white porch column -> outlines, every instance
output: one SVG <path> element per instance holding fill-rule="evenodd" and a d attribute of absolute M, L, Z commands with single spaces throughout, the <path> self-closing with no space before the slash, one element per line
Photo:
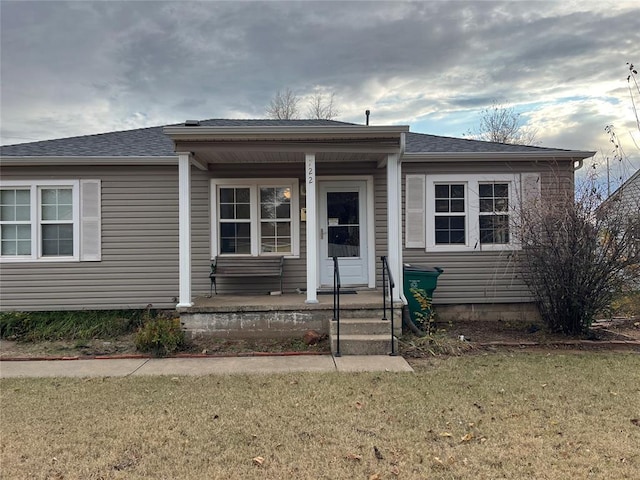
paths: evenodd
<path fill-rule="evenodd" d="M 307 153 L 305 156 L 305 173 L 306 195 L 306 219 L 307 265 L 307 279 L 306 283 L 307 293 L 307 297 L 304 303 L 318 303 L 317 296 L 318 261 L 317 222 L 316 176 L 315 159 L 315 153 Z"/>
<path fill-rule="evenodd" d="M 193 304 L 191 300 L 191 190 L 191 153 L 178 153 L 179 159 L 178 163 L 179 185 L 179 302 L 175 307 L 191 307 Z"/>
<path fill-rule="evenodd" d="M 387 215 L 388 231 L 388 262 L 395 284 L 393 295 L 393 301 L 399 301 L 403 292 L 402 263 L 402 235 L 401 230 L 402 226 L 400 163 L 398 154 L 389 154 L 387 161 L 387 205 L 388 211 Z"/>

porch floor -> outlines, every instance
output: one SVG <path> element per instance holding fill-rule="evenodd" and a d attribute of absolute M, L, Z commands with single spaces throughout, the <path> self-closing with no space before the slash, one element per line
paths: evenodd
<path fill-rule="evenodd" d="M 306 294 L 300 293 L 286 293 L 281 295 L 247 295 L 215 294 L 211 297 L 198 297 L 194 299 L 194 306 L 185 308 L 178 308 L 179 312 L 191 313 L 208 312 L 222 312 L 281 311 L 333 310 L 333 294 L 317 294 L 318 303 L 305 303 Z M 382 290 L 362 290 L 355 293 L 340 293 L 340 309 L 381 308 L 383 303 Z M 396 302 L 393 308 L 397 308 L 402 305 Z M 390 307 L 388 299 L 386 308 Z"/>

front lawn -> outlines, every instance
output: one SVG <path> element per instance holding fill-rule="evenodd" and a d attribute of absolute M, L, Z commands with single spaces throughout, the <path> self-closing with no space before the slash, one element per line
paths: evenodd
<path fill-rule="evenodd" d="M 0 463 L 3 478 L 128 479 L 146 478 L 189 479 L 200 478 L 261 479 L 465 479 L 524 478 L 547 479 L 588 478 L 637 478 L 640 465 L 640 355 L 631 353 L 503 354 L 421 359 L 414 374 L 302 374 L 255 376 L 161 377 L 74 379 L 6 379 L 1 381 Z"/>

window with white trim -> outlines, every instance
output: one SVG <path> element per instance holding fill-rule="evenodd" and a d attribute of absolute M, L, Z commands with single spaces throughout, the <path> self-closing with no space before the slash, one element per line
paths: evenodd
<path fill-rule="evenodd" d="M 45 181 L 5 181 L 0 184 L 0 258 L 3 262 L 20 261 L 75 261 L 80 260 L 91 261 L 100 260 L 100 180 L 47 180 Z"/>
<path fill-rule="evenodd" d="M 212 221 L 212 255 L 272 255 L 299 256 L 298 183 L 298 179 L 284 179 L 272 180 L 256 179 L 230 180 L 214 179 L 212 183 L 212 210 L 214 221 Z"/>
<path fill-rule="evenodd" d="M 406 176 L 407 222 L 422 216 L 424 220 L 424 231 L 419 233 L 407 226 L 405 241 L 406 248 L 424 248 L 428 251 L 469 251 L 510 249 L 519 248 L 512 231 L 515 218 L 514 206 L 518 203 L 523 186 L 521 182 L 527 182 L 527 189 L 532 190 L 529 184 L 535 181 L 539 189 L 539 174 L 504 174 L 470 175 L 459 174 L 443 175 L 415 175 L 411 174 Z M 423 198 L 422 211 L 416 202 Z"/>

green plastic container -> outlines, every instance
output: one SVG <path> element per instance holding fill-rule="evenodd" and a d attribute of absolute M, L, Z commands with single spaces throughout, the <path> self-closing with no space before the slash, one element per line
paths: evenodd
<path fill-rule="evenodd" d="M 421 314 L 425 316 L 430 315 L 430 309 L 424 310 L 411 291 L 411 289 L 416 289 L 424 291 L 430 301 L 433 297 L 433 293 L 437 286 L 437 279 L 444 269 L 437 267 L 429 267 L 417 265 L 405 264 L 403 268 L 403 273 L 404 293 L 407 300 L 411 319 L 414 324 L 418 324 L 416 314 Z"/>

